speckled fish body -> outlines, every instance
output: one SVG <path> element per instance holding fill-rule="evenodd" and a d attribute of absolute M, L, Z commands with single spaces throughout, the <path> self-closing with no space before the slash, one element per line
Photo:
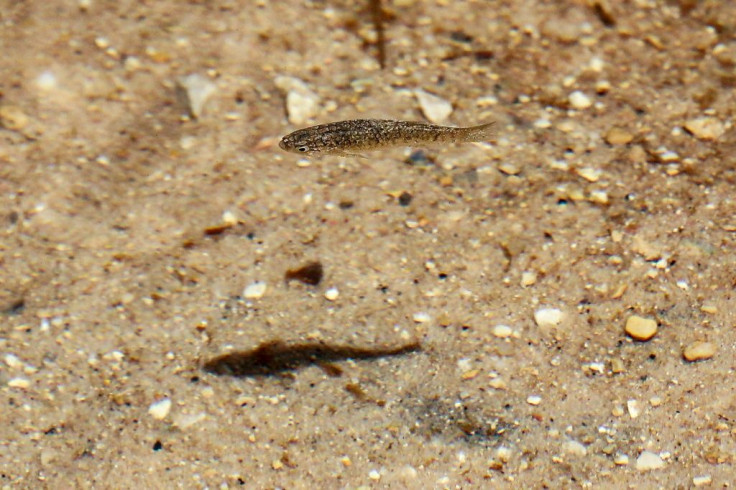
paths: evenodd
<path fill-rule="evenodd" d="M 451 143 L 459 143 L 488 141 L 493 133 L 493 122 L 473 127 L 449 127 L 409 121 L 358 119 L 329 123 L 298 130 L 283 137 L 279 144 L 280 148 L 286 151 L 308 155 L 334 154 L 339 155 L 352 155 L 363 152 L 400 146 L 421 146 Z"/>

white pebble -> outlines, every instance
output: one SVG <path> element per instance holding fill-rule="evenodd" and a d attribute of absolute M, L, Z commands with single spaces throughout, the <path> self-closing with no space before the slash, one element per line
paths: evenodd
<path fill-rule="evenodd" d="M 629 459 L 628 455 L 620 453 L 619 453 L 614 456 L 614 463 L 619 466 L 624 466 L 629 464 Z"/>
<path fill-rule="evenodd" d="M 573 91 L 569 96 L 569 102 L 572 107 L 576 109 L 585 109 L 589 108 L 592 104 L 592 99 L 582 92 L 580 91 Z"/>
<path fill-rule="evenodd" d="M 576 170 L 576 173 L 581 177 L 590 182 L 597 182 L 600 178 L 602 173 L 603 172 L 599 169 L 588 167 L 584 167 Z"/>
<path fill-rule="evenodd" d="M 416 479 L 418 475 L 418 471 L 414 467 L 410 465 L 406 465 L 400 470 L 399 475 L 403 480 L 411 480 Z"/>
<path fill-rule="evenodd" d="M 380 472 L 374 469 L 369 472 L 368 477 L 372 480 L 376 481 L 380 480 L 381 477 Z"/>
<path fill-rule="evenodd" d="M 110 47 L 110 43 L 109 39 L 103 36 L 98 36 L 100 37 L 95 38 L 94 42 L 97 47 L 104 50 Z"/>
<path fill-rule="evenodd" d="M 202 114 L 206 103 L 216 91 L 216 85 L 207 78 L 199 74 L 191 74 L 181 78 L 178 81 L 179 86 L 183 89 L 186 96 L 189 111 L 191 116 L 198 119 Z"/>
<path fill-rule="evenodd" d="M 171 400 L 168 398 L 165 398 L 153 403 L 149 406 L 148 413 L 154 418 L 158 420 L 163 420 L 169 414 L 172 404 Z"/>
<path fill-rule="evenodd" d="M 265 282 L 257 281 L 249 285 L 244 289 L 243 296 L 248 299 L 258 299 L 264 296 L 266 292 L 267 288 L 267 284 Z"/>
<path fill-rule="evenodd" d="M 543 308 L 535 311 L 534 316 L 535 321 L 540 328 L 546 328 L 555 327 L 559 325 L 562 321 L 564 317 L 563 313 L 560 309 L 554 308 Z"/>
<path fill-rule="evenodd" d="M 414 92 L 423 114 L 430 122 L 438 124 L 444 122 L 454 110 L 450 102 L 435 95 L 421 90 L 417 90 Z"/>
<path fill-rule="evenodd" d="M 502 462 L 506 462 L 510 461 L 512 454 L 511 449 L 505 446 L 501 446 L 496 450 L 495 454 L 495 458 L 500 461 Z"/>
<path fill-rule="evenodd" d="M 174 420 L 173 425 L 178 428 L 184 430 L 198 423 L 206 418 L 206 414 L 203 412 L 195 414 L 181 414 Z"/>
<path fill-rule="evenodd" d="M 587 455 L 587 450 L 585 446 L 581 443 L 577 441 L 573 440 L 568 440 L 563 446 L 564 451 L 569 454 L 580 457 L 583 457 Z"/>
<path fill-rule="evenodd" d="M 312 92 L 291 91 L 287 94 L 286 103 L 289 121 L 293 124 L 300 125 L 304 124 L 318 114 L 319 98 Z"/>
<path fill-rule="evenodd" d="M 425 323 L 430 322 L 431 318 L 429 314 L 425 312 L 417 312 L 413 314 L 413 321 L 417 323 Z"/>
<path fill-rule="evenodd" d="M 636 469 L 640 471 L 645 471 L 658 469 L 663 468 L 665 464 L 661 457 L 655 453 L 648 451 L 643 451 L 637 459 L 636 464 Z"/>
<path fill-rule="evenodd" d="M 605 65 L 604 61 L 600 58 L 599 57 L 595 57 L 590 60 L 589 64 L 589 68 L 593 71 L 597 72 L 601 72 L 603 69 Z"/>
<path fill-rule="evenodd" d="M 492 331 L 493 335 L 498 338 L 508 338 L 513 334 L 513 330 L 509 326 L 505 325 L 496 325 Z"/>
<path fill-rule="evenodd" d="M 526 400 L 528 404 L 535 406 L 540 405 L 542 400 L 542 397 L 538 395 L 529 395 Z"/>
<path fill-rule="evenodd" d="M 701 475 L 703 476 L 699 476 L 693 477 L 692 482 L 693 480 L 693 485 L 697 487 L 700 486 L 708 485 L 712 483 L 712 477 L 709 475 Z"/>
<path fill-rule="evenodd" d="M 228 210 L 223 212 L 222 217 L 221 219 L 223 224 L 229 226 L 233 226 L 237 225 L 238 221 L 237 216 L 233 212 Z"/>
<path fill-rule="evenodd" d="M 641 413 L 641 409 L 640 404 L 637 400 L 631 399 L 627 401 L 627 409 L 630 416 L 633 419 L 637 418 Z"/>
<path fill-rule="evenodd" d="M 56 88 L 58 83 L 55 75 L 49 71 L 44 71 L 46 72 L 41 73 L 36 80 L 36 84 L 39 89 L 46 91 L 50 91 Z"/>
<path fill-rule="evenodd" d="M 537 280 L 537 274 L 533 271 L 524 271 L 521 275 L 520 285 L 523 287 L 527 287 L 535 284 Z"/>
<path fill-rule="evenodd" d="M 28 379 L 24 378 L 13 378 L 8 381 L 7 386 L 11 388 L 15 388 L 24 389 L 30 387 L 30 382 Z"/>
<path fill-rule="evenodd" d="M 332 287 L 332 288 L 327 289 L 324 294 L 324 296 L 327 300 L 331 301 L 335 301 L 339 296 L 339 291 L 336 287 Z"/>
<path fill-rule="evenodd" d="M 463 372 L 466 372 L 471 370 L 472 366 L 472 360 L 468 358 L 462 358 L 457 361 L 457 363 L 458 369 Z"/>
<path fill-rule="evenodd" d="M 13 354 L 9 353 L 7 354 L 6 354 L 4 358 L 5 362 L 8 366 L 8 367 L 17 369 L 22 368 L 23 364 L 17 356 Z"/>
<path fill-rule="evenodd" d="M 319 113 L 320 98 L 305 82 L 298 78 L 285 76 L 278 76 L 275 80 L 276 86 L 286 94 L 286 110 L 290 124 L 301 125 L 313 118 Z"/>
<path fill-rule="evenodd" d="M 590 194 L 591 201 L 600 204 L 609 204 L 609 198 L 607 192 L 602 190 L 593 190 Z"/>

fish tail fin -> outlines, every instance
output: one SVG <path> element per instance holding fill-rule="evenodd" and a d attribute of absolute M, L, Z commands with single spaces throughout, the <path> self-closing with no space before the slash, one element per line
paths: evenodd
<path fill-rule="evenodd" d="M 464 132 L 464 142 L 486 142 L 492 139 L 496 132 L 495 121 L 466 128 Z"/>

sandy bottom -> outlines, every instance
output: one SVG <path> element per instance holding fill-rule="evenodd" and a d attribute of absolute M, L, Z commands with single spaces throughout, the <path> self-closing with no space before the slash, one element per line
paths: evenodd
<path fill-rule="evenodd" d="M 369 1 L 0 1 L 0 487 L 5 488 L 653 488 L 728 487 L 736 484 L 736 130 L 736 5 L 729 1 L 483 1 L 397 0 L 385 3 L 386 68 L 380 69 Z M 495 143 L 379 151 L 362 158 L 329 157 L 303 160 L 276 147 L 280 135 L 311 124 L 362 117 L 426 120 L 425 116 L 459 126 L 497 120 Z"/>

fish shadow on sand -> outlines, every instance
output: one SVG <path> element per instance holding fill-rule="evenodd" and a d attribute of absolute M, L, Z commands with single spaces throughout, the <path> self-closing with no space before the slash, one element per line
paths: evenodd
<path fill-rule="evenodd" d="M 224 375 L 240 377 L 261 377 L 274 376 L 288 372 L 295 371 L 305 366 L 317 365 L 323 368 L 331 362 L 349 360 L 368 360 L 403 355 L 422 350 L 419 341 L 397 347 L 361 348 L 330 345 L 318 342 L 310 343 L 289 344 L 281 341 L 273 341 L 262 344 L 253 350 L 236 352 L 220 356 L 206 362 L 202 367 L 207 372 L 218 375 Z"/>

